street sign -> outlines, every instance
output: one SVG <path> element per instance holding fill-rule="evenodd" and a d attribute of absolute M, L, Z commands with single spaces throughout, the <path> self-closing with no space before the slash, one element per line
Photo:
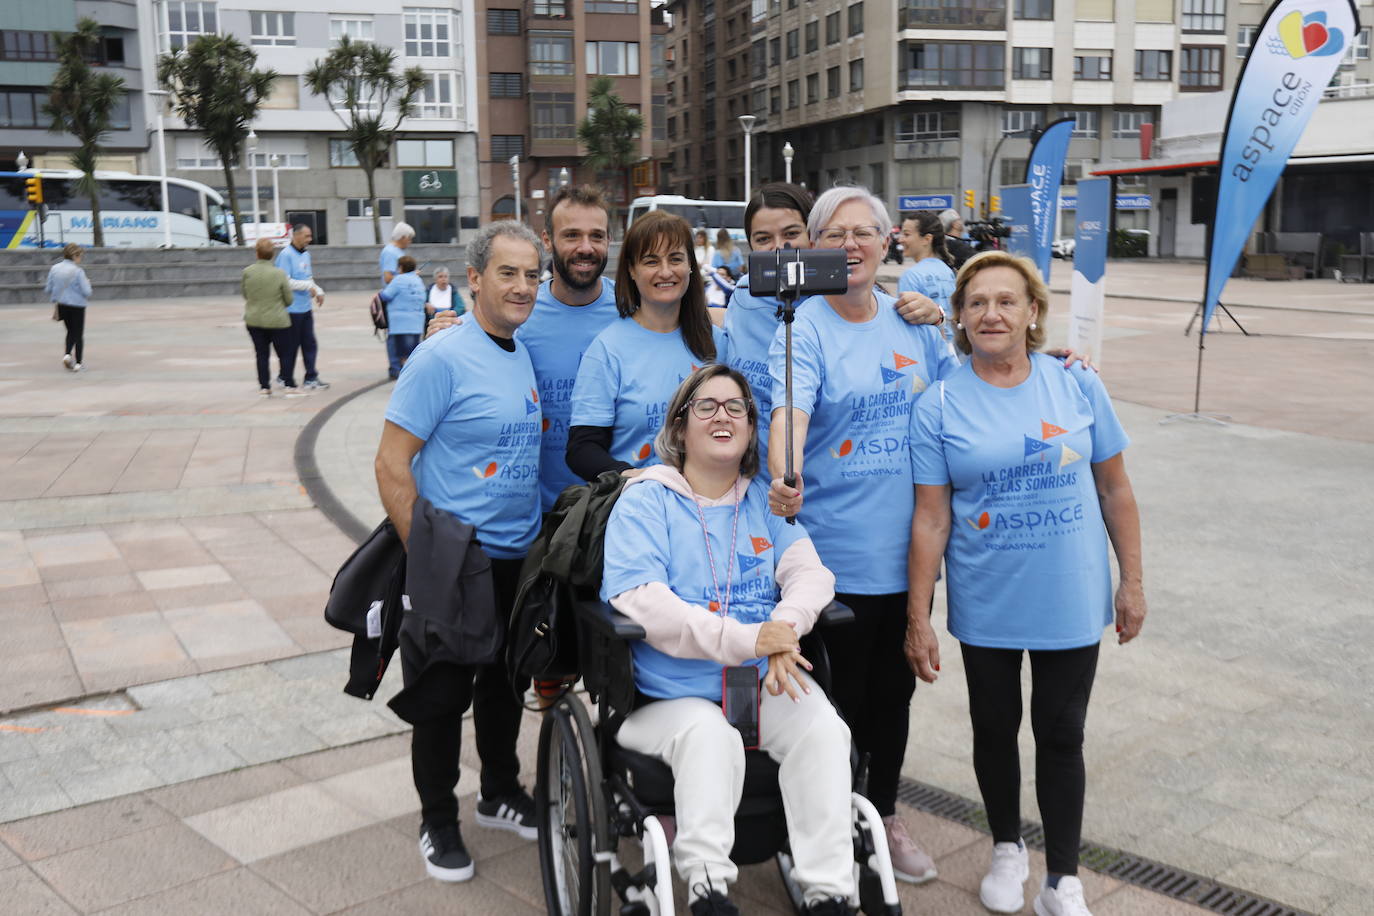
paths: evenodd
<path fill-rule="evenodd" d="M 456 170 L 431 169 L 429 170 L 403 170 L 403 186 L 404 196 L 408 198 L 437 198 L 454 199 L 457 194 Z"/>
<path fill-rule="evenodd" d="M 903 212 L 919 210 L 934 210 L 939 211 L 954 208 L 954 195 L 935 194 L 933 195 L 903 195 L 898 197 L 898 210 Z"/>
<path fill-rule="evenodd" d="M 1114 207 L 1118 210 L 1150 210 L 1152 203 L 1152 197 L 1148 194 L 1131 194 L 1129 195 L 1117 195 Z M 1077 197 L 1073 195 L 1061 195 L 1060 200 L 1060 208 L 1073 210 L 1077 209 Z"/>

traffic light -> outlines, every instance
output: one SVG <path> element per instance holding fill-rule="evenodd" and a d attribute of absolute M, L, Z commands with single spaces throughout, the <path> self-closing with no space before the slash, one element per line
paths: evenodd
<path fill-rule="evenodd" d="M 971 210 L 975 208 L 976 198 L 976 192 L 972 189 L 965 189 L 964 194 L 964 201 L 965 207 Z"/>
<path fill-rule="evenodd" d="M 990 208 L 991 212 L 1000 212 L 1000 196 L 996 195 L 991 195 L 990 200 Z"/>
<path fill-rule="evenodd" d="M 33 176 L 25 179 L 26 198 L 28 203 L 33 206 L 41 205 L 44 201 L 42 183 L 41 177 Z"/>

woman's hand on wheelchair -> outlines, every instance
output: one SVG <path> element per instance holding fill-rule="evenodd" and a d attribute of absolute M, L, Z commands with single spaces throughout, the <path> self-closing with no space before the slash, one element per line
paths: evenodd
<path fill-rule="evenodd" d="M 803 668 L 810 672 L 812 666 L 802 655 L 799 649 L 788 650 L 768 655 L 768 667 L 764 682 L 765 689 L 774 697 L 786 692 L 794 702 L 800 702 L 799 689 L 801 693 L 810 694 L 810 689 L 802 680 L 799 669 Z"/>
<path fill-rule="evenodd" d="M 938 640 L 928 618 L 923 620 L 909 620 L 904 643 L 904 649 L 909 665 L 916 676 L 927 683 L 934 683 L 937 679 L 940 666 Z"/>

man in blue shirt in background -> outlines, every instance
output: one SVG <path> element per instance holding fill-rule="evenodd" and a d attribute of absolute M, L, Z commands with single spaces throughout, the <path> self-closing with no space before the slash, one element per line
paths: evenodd
<path fill-rule="evenodd" d="M 382 250 L 379 257 L 382 289 L 388 286 L 399 271 L 398 266 L 399 259 L 412 242 L 416 233 L 412 226 L 404 222 L 399 222 L 394 227 L 391 234 L 391 240 Z M 389 379 L 394 380 L 399 376 L 402 361 L 389 332 L 386 341 Z"/>
<path fill-rule="evenodd" d="M 307 224 L 297 224 L 293 229 L 290 243 L 280 251 L 274 265 L 286 272 L 293 295 L 293 302 L 287 309 L 291 322 L 292 341 L 290 346 L 293 356 L 298 349 L 303 359 L 305 373 L 303 387 L 307 390 L 322 390 L 330 387 L 328 383 L 319 379 L 316 367 L 318 347 L 314 331 L 312 306 L 324 307 L 324 292 L 314 280 L 310 254 L 307 250 L 313 239 L 313 232 Z"/>

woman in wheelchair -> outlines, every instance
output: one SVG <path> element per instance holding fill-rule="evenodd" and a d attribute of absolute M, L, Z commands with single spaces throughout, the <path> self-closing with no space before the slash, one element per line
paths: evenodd
<path fill-rule="evenodd" d="M 847 727 L 810 675 L 798 643 L 833 597 L 834 577 L 820 562 L 805 529 L 768 512 L 768 483 L 753 478 L 759 469 L 755 406 L 743 375 L 716 363 L 693 371 L 673 396 L 655 446 L 663 462 L 628 482 L 606 526 L 603 598 L 643 627 L 646 637 L 632 646 L 639 705 L 622 724 L 617 739 L 621 747 L 664 760 L 673 772 L 676 825 L 673 859 L 687 886 L 692 914 L 738 914 L 726 891 L 738 874 L 730 858 L 745 772 L 745 739 L 722 711 L 722 685 L 728 668 L 745 668 L 758 699 L 755 731 L 757 745 L 777 762 L 797 884 L 802 888 L 808 914 L 848 914 L 854 890 L 851 806 L 850 734 Z M 732 671 L 731 683 L 745 672 Z"/>

